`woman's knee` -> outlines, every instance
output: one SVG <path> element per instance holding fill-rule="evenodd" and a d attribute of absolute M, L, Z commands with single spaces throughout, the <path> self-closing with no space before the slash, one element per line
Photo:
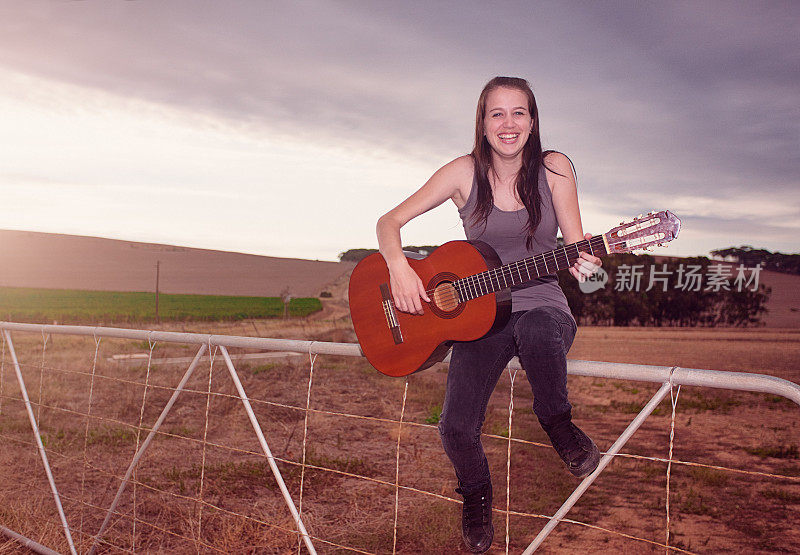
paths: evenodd
<path fill-rule="evenodd" d="M 446 414 L 443 414 L 438 426 L 440 436 L 445 447 L 452 446 L 456 448 L 466 448 L 474 445 L 480 441 L 480 427 L 471 422 L 459 419 L 447 418 Z"/>
<path fill-rule="evenodd" d="M 521 354 L 527 351 L 539 355 L 549 355 L 568 350 L 574 337 L 574 325 L 569 316 L 557 309 L 549 307 L 542 307 L 528 311 L 518 319 L 515 328 L 515 337 L 518 349 Z"/>

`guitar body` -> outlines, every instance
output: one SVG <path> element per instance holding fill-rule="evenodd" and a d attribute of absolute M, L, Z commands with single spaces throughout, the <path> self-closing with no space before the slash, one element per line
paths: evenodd
<path fill-rule="evenodd" d="M 481 296 L 465 302 L 460 302 L 454 289 L 450 284 L 455 280 L 499 267 L 502 263 L 494 250 L 483 242 L 452 241 L 442 245 L 425 258 L 407 260 L 422 280 L 431 302 L 422 302 L 424 314 L 418 315 L 401 312 L 394 307 L 389 289 L 389 271 L 382 256 L 379 252 L 364 258 L 353 271 L 349 285 L 349 299 L 352 322 L 364 355 L 375 368 L 386 375 L 400 377 L 428 367 L 444 358 L 452 342 L 476 340 L 505 325 L 511 313 L 511 297 L 508 289 Z"/>

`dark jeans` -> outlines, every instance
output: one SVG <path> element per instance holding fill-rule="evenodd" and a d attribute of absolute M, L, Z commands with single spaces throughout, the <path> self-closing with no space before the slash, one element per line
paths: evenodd
<path fill-rule="evenodd" d="M 454 343 L 447 381 L 446 393 L 439 428 L 444 449 L 453 464 L 461 489 L 469 491 L 490 481 L 489 469 L 480 439 L 480 435 L 488 402 L 501 374 L 512 357 L 517 355 L 531 385 L 534 397 L 533 409 L 538 418 L 545 419 L 571 410 L 567 390 L 566 355 L 577 331 L 573 317 L 562 310 L 550 307 L 542 307 L 528 311 L 514 312 L 505 328 L 490 336 L 475 341 Z"/>

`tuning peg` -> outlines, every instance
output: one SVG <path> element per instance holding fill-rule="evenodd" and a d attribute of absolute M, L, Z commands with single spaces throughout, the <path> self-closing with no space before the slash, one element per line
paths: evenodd
<path fill-rule="evenodd" d="M 637 219 L 641 219 L 643 216 L 643 214 L 641 213 L 635 218 Z"/>

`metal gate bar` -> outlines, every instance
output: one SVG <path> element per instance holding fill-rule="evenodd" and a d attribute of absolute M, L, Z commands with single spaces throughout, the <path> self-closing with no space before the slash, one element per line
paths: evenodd
<path fill-rule="evenodd" d="M 674 385 L 683 385 L 707 387 L 775 394 L 787 398 L 800 405 L 800 385 L 784 379 L 762 374 L 687 368 L 679 368 L 672 372 L 673 367 L 592 361 L 568 360 L 568 374 L 575 375 L 649 382 L 661 384 L 671 380 Z M 70 326 L 0 322 L 0 329 L 33 333 L 76 335 L 180 343 L 201 344 L 261 350 L 276 350 L 303 353 L 364 357 L 360 347 L 354 343 L 340 343 L 300 340 L 215 335 L 84 326 Z M 515 358 L 509 365 L 512 369 L 521 367 Z M 443 362 L 449 362 L 449 356 Z"/>
<path fill-rule="evenodd" d="M 4 534 L 10 538 L 14 539 L 25 547 L 33 551 L 42 555 L 60 555 L 58 552 L 51 549 L 9 529 L 4 526 L 0 525 L 0 533 Z"/>
<path fill-rule="evenodd" d="M 566 514 L 574 505 L 588 488 L 603 471 L 642 424 L 669 392 L 672 386 L 669 382 L 663 384 L 656 393 L 627 427 L 611 447 L 601 459 L 596 470 L 582 481 L 526 549 L 522 555 L 530 555 L 537 549 Z"/>
<path fill-rule="evenodd" d="M 255 415 L 236 371 L 231 360 L 226 348 L 221 345 L 220 350 L 224 358 L 232 379 L 263 450 L 266 456 L 270 467 L 305 544 L 308 550 L 311 555 L 316 555 L 316 551 L 283 479 L 268 445 L 260 425 Z"/>
<path fill-rule="evenodd" d="M 6 328 L 3 333 L 8 346 L 23 399 L 35 439 L 55 502 L 57 509 L 71 553 L 77 555 L 70 530 L 62 505 L 60 497 L 51 470 L 50 466 L 42 441 L 40 432 L 31 405 L 16 354 L 13 345 L 9 331 Z"/>

